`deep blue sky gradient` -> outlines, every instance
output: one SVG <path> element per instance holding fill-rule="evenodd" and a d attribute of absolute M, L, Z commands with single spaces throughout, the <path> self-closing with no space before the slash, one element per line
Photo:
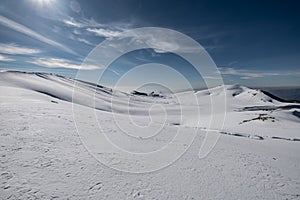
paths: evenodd
<path fill-rule="evenodd" d="M 78 66 L 93 48 L 108 37 L 107 33 L 117 33 L 128 29 L 142 27 L 164 27 L 179 31 L 193 38 L 206 48 L 223 75 L 225 83 L 230 84 L 238 83 L 250 86 L 300 86 L 300 14 L 299 10 L 300 2 L 291 0 L 283 1 L 270 0 L 256 1 L 204 1 L 128 0 L 76 0 L 68 0 L 64 1 L 54 0 L 2 0 L 0 4 L 0 42 L 2 46 L 0 50 L 0 69 L 13 69 L 25 71 L 37 71 L 50 72 L 73 77 L 76 73 L 76 68 L 64 67 L 64 63 L 71 63 Z M 200 81 L 188 64 L 173 57 L 170 53 L 152 57 L 153 52 L 149 55 L 145 52 L 134 52 L 112 65 L 117 74 L 107 74 L 107 83 L 116 81 L 120 75 L 141 62 L 136 57 L 141 56 L 143 60 L 156 61 L 164 64 L 168 64 L 188 76 L 194 84 Z M 35 32 L 44 37 L 61 44 L 63 48 L 57 47 L 6 24 L 7 20 L 11 23 L 17 23 Z M 63 64 L 56 68 L 37 64 L 36 60 L 49 58 L 58 59 Z M 38 50 L 38 53 L 8 53 L 6 49 L 12 46 Z M 97 35 L 87 29 L 103 29 L 107 35 Z"/>

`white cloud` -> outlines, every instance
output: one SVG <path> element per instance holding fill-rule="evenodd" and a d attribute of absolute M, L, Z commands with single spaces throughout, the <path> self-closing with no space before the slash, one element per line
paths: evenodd
<path fill-rule="evenodd" d="M 117 37 L 124 31 L 129 29 L 133 25 L 130 23 L 120 23 L 102 24 L 96 21 L 92 18 L 90 19 L 83 17 L 76 19 L 71 17 L 67 17 L 69 18 L 62 20 L 63 23 L 68 26 L 74 28 L 73 33 L 77 35 L 82 35 L 87 33 L 88 32 L 95 34 L 97 36 L 108 38 L 112 38 Z"/>
<path fill-rule="evenodd" d="M 31 48 L 23 47 L 17 45 L 12 43 L 10 44 L 6 44 L 0 43 L 0 53 L 10 54 L 14 55 L 21 54 L 27 55 L 30 54 L 36 54 L 41 52 L 40 50 Z"/>
<path fill-rule="evenodd" d="M 109 38 L 118 37 L 121 33 L 121 31 L 115 31 L 107 29 L 101 28 L 87 28 L 86 30 L 90 32 L 94 33 L 98 36 Z"/>
<path fill-rule="evenodd" d="M 66 19 L 62 21 L 67 25 L 79 28 L 83 26 L 84 25 L 80 23 L 75 21 L 72 19 L 68 20 L 70 19 Z"/>
<path fill-rule="evenodd" d="M 221 80 L 222 78 L 218 76 L 203 76 L 203 78 L 208 79 L 212 79 Z"/>
<path fill-rule="evenodd" d="M 144 34 L 146 35 L 140 35 L 136 38 L 139 40 L 143 40 L 148 46 L 152 48 L 158 53 L 173 52 L 180 53 L 178 52 L 185 53 L 194 53 L 196 54 L 199 50 L 199 48 L 189 44 L 184 41 L 182 41 L 174 35 L 168 35 L 162 36 L 164 35 L 159 35 L 159 37 L 157 37 L 154 35 L 150 35 Z"/>
<path fill-rule="evenodd" d="M 6 56 L 0 54 L 0 61 L 6 61 L 4 62 L 14 61 L 14 59 L 10 58 L 9 58 Z"/>
<path fill-rule="evenodd" d="M 110 45 L 115 47 L 117 49 L 122 49 L 123 47 L 128 45 L 128 42 L 141 46 L 141 45 L 148 48 L 152 48 L 155 52 L 160 53 L 170 52 L 177 53 L 190 53 L 194 54 L 201 53 L 204 49 L 196 43 L 186 37 L 181 37 L 181 34 L 175 31 L 168 30 L 161 28 L 148 28 L 141 28 L 134 31 L 125 31 L 125 29 L 121 31 L 112 31 L 103 29 L 91 30 L 88 31 L 93 31 L 99 35 L 109 38 L 114 36 L 117 40 Z"/>
<path fill-rule="evenodd" d="M 93 44 L 87 40 L 83 38 L 78 38 L 76 39 L 80 42 L 82 42 L 88 45 L 93 46 L 95 45 Z"/>
<path fill-rule="evenodd" d="M 99 23 L 94 20 L 93 18 L 91 19 L 83 18 L 85 17 L 78 19 L 80 20 L 75 20 L 75 19 L 71 17 L 68 17 L 68 18 L 61 21 L 68 26 L 74 27 L 76 28 L 80 28 L 95 27 L 93 28 L 97 27 L 98 28 L 105 27 L 105 25 Z"/>
<path fill-rule="evenodd" d="M 260 78 L 265 76 L 265 75 L 261 73 L 255 72 L 251 72 L 247 70 L 237 70 L 233 68 L 219 68 L 219 69 L 221 73 L 221 74 L 228 75 L 232 75 L 241 76 L 241 79 Z"/>
<path fill-rule="evenodd" d="M 69 60 L 57 58 L 39 58 L 32 61 L 30 61 L 30 63 L 41 66 L 51 68 L 64 68 L 73 69 L 90 70 L 99 69 L 103 68 L 103 67 L 95 65 L 85 65 L 81 66 L 80 64 L 70 62 Z"/>
<path fill-rule="evenodd" d="M 24 34 L 40 41 L 45 43 L 59 48 L 65 51 L 76 55 L 76 53 L 72 50 L 65 46 L 57 42 L 47 38 L 32 30 L 27 27 L 5 17 L 0 15 L 0 24 L 1 24 L 14 30 Z"/>
<path fill-rule="evenodd" d="M 91 46 L 96 46 L 93 44 L 89 41 L 83 38 L 80 38 L 75 36 L 71 34 L 69 38 L 72 40 L 84 43 Z"/>
<path fill-rule="evenodd" d="M 240 76 L 240 79 L 245 79 L 262 78 L 268 76 L 283 76 L 296 75 L 300 75 L 300 71 L 268 71 L 270 72 L 264 71 L 255 71 L 240 69 L 228 68 L 220 67 L 219 69 L 222 75 L 231 75 Z"/>

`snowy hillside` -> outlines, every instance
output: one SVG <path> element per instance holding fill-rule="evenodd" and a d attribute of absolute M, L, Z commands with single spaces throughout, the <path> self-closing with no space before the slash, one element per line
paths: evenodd
<path fill-rule="evenodd" d="M 0 199 L 56 199 L 195 199 L 300 199 L 300 154 L 300 104 L 279 102 L 260 91 L 237 85 L 221 86 L 207 90 L 166 95 L 165 97 L 128 94 L 97 85 L 59 76 L 39 73 L 7 72 L 0 72 L 0 115 L 1 119 L 0 140 L 1 181 L 0 190 Z M 93 130 L 100 128 L 91 123 L 95 118 L 102 129 L 115 144 L 130 152 L 151 151 L 162 147 L 173 138 L 178 130 L 183 131 L 187 139 L 196 131 L 195 139 L 191 142 L 185 139 L 176 141 L 176 150 L 183 151 L 175 162 L 166 167 L 150 173 L 133 174 L 114 170 L 115 165 L 124 165 L 124 168 L 133 169 L 142 164 L 135 160 L 125 163 L 119 163 L 118 155 L 105 154 L 105 165 L 97 161 L 95 156 L 90 154 L 93 150 L 83 145 L 82 141 L 92 141 Z M 214 131 L 221 135 L 220 139 L 207 157 L 199 160 L 198 153 L 207 131 Z M 222 117 L 221 107 L 224 102 L 226 113 L 223 127 L 210 122 L 212 110 L 214 115 Z M 133 141 L 129 140 L 128 135 L 121 133 L 125 128 L 128 133 L 134 132 Z M 145 169 L 156 168 L 160 161 L 157 157 L 159 162 L 144 166 Z M 87 133 L 83 136 L 76 133 L 82 128 Z M 172 151 L 164 156 L 173 158 Z M 81 124 L 80 118 L 88 119 Z M 216 103 L 212 108 L 212 99 Z M 91 111 L 95 116 L 90 116 Z M 118 127 L 114 124 L 118 121 Z"/>

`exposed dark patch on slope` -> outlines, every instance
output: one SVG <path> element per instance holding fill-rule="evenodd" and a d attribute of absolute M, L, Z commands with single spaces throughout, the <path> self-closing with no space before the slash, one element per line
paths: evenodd
<path fill-rule="evenodd" d="M 297 117 L 300 118 L 300 112 L 296 111 L 292 111 L 294 112 L 292 114 Z"/>
<path fill-rule="evenodd" d="M 247 138 L 257 140 L 274 139 L 279 140 L 294 141 L 299 142 L 300 140 L 299 138 L 289 138 L 274 136 L 263 136 L 255 134 L 254 135 L 243 133 L 235 133 L 224 131 L 220 131 L 220 134 L 232 136 Z"/>
<path fill-rule="evenodd" d="M 300 109 L 300 105 L 298 105 L 292 104 L 292 105 L 276 106 L 257 106 L 245 107 L 240 111 L 264 111 L 281 110 L 285 110 L 296 109 Z"/>
<path fill-rule="evenodd" d="M 233 136 L 242 137 L 258 140 L 264 140 L 264 137 L 262 136 L 257 135 L 253 135 L 241 133 L 237 133 L 225 132 L 221 131 L 220 134 L 230 135 Z"/>
<path fill-rule="evenodd" d="M 135 91 L 131 92 L 131 94 L 141 96 L 148 96 L 148 94 L 143 92 L 141 92 L 134 90 Z"/>
<path fill-rule="evenodd" d="M 278 102 L 291 103 L 300 103 L 300 101 L 294 100 L 286 100 L 275 95 L 271 94 L 271 93 L 264 90 L 261 90 L 261 92 L 275 100 L 280 101 Z"/>
<path fill-rule="evenodd" d="M 275 122 L 275 117 L 269 116 L 267 114 L 263 113 L 264 114 L 259 114 L 258 117 L 257 117 L 250 119 L 244 120 L 238 124 L 242 124 L 244 123 L 258 120 L 259 121 L 265 121 L 270 119 L 272 122 Z"/>
<path fill-rule="evenodd" d="M 275 139 L 282 140 L 295 141 L 300 141 L 300 139 L 296 138 L 287 138 L 281 137 L 273 136 L 270 138 Z"/>

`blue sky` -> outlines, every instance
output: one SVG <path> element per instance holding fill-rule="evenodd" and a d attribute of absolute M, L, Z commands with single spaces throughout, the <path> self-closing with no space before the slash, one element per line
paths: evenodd
<path fill-rule="evenodd" d="M 179 1 L 113 0 L 83 1 L 68 0 L 64 1 L 56 0 L 2 0 L 0 4 L 0 68 L 5 69 L 29 71 L 49 72 L 73 77 L 79 68 L 81 63 L 93 48 L 106 39 L 114 38 L 124 31 L 134 28 L 147 27 L 161 27 L 173 29 L 181 32 L 196 40 L 206 49 L 213 59 L 221 72 L 226 84 L 233 84 L 237 83 L 249 86 L 300 86 L 300 16 L 299 9 L 300 3 L 296 1 L 206 1 Z M 188 63 L 169 53 L 161 53 L 149 50 L 132 52 L 113 63 L 105 78 L 108 86 L 117 81 L 123 73 L 137 65 L 152 62 L 156 62 L 171 66 L 189 78 L 196 88 L 201 80 Z M 85 70 L 93 70 L 93 66 L 91 66 Z"/>

